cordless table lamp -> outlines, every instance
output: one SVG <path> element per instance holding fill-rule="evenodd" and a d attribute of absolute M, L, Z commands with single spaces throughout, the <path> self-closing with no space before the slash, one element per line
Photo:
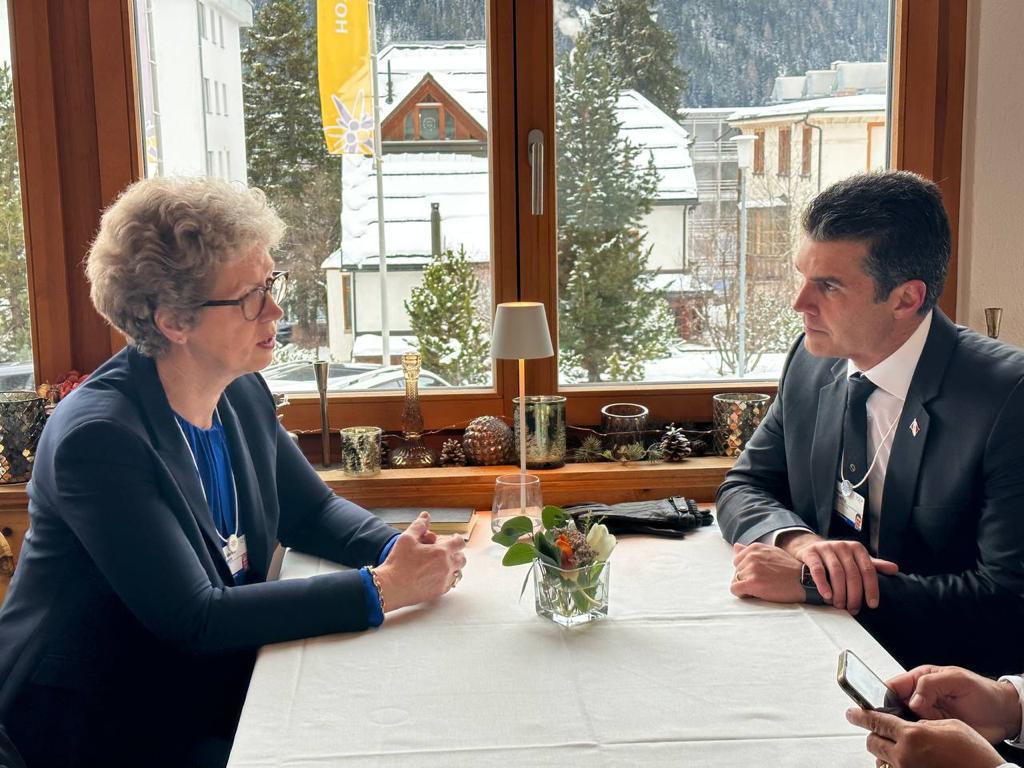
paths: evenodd
<path fill-rule="evenodd" d="M 525 360 L 550 357 L 554 354 L 543 303 L 536 302 L 510 302 L 497 304 L 492 333 L 491 356 L 496 359 L 516 359 L 518 363 L 519 393 L 519 418 L 520 438 L 519 442 L 520 474 L 526 476 L 526 427 Z M 521 511 L 525 514 L 525 483 L 521 483 Z"/>

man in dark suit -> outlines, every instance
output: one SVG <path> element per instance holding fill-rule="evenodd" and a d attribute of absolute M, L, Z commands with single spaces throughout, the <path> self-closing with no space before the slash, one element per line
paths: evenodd
<path fill-rule="evenodd" d="M 921 663 L 958 664 L 987 672 L 1006 672 L 1022 667 L 1020 637 L 1024 616 L 1024 353 L 955 325 L 935 306 L 944 282 L 950 251 L 950 229 L 937 186 L 906 171 L 854 176 L 825 190 L 811 203 L 803 218 L 805 237 L 795 261 L 803 280 L 793 307 L 803 316 L 805 330 L 787 357 L 775 403 L 718 491 L 717 504 L 722 533 L 736 548 L 734 594 L 783 602 L 822 601 L 851 611 L 905 667 Z"/>

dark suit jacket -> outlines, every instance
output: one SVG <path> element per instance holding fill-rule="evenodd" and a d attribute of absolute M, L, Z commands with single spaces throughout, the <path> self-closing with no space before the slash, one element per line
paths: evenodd
<path fill-rule="evenodd" d="M 128 348 L 111 359 L 55 410 L 41 437 L 29 489 L 30 525 L 19 564 L 0 615 L 0 718 L 29 765 L 188 765 L 196 742 L 208 738 L 230 739 L 258 646 L 330 633 L 366 629 L 368 616 L 363 584 L 356 570 L 297 580 L 266 582 L 267 569 L 277 542 L 354 567 L 374 563 L 395 531 L 361 508 L 339 498 L 324 484 L 277 421 L 270 393 L 260 375 L 244 375 L 228 386 L 217 407 L 227 435 L 239 501 L 241 530 L 248 544 L 250 584 L 233 586 L 190 453 L 176 424 L 152 360 Z"/>
<path fill-rule="evenodd" d="M 899 563 L 900 575 L 880 577 L 880 606 L 875 610 L 862 609 L 858 619 L 905 665 L 958 663 L 988 673 L 1018 671 L 1024 662 L 1020 640 L 1024 620 L 1024 352 L 955 326 L 937 308 L 896 429 L 884 485 L 878 556 Z M 827 537 L 838 473 L 847 383 L 847 360 L 816 358 L 805 350 L 802 336 L 791 351 L 782 375 L 777 399 L 719 490 L 717 499 L 720 528 L 728 542 L 750 543 L 766 533 L 786 526 L 803 525 Z M 920 431 L 914 436 L 911 426 L 916 419 Z"/>

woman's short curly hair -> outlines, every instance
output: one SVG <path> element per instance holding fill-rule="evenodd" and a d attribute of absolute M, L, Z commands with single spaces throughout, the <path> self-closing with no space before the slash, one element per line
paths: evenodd
<path fill-rule="evenodd" d="M 98 312 L 125 335 L 140 352 L 156 358 L 169 348 L 169 343 L 157 326 L 153 315 L 159 306 L 187 325 L 194 324 L 201 304 L 210 298 L 208 292 L 221 268 L 259 247 L 274 248 L 283 236 L 285 227 L 260 190 L 217 179 L 168 177 L 142 180 L 129 186 L 103 214 L 99 231 L 86 258 L 86 273 L 91 286 L 91 299 Z"/>

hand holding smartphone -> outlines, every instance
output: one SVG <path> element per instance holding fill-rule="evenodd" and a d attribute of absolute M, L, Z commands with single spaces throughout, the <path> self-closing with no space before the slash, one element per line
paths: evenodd
<path fill-rule="evenodd" d="M 909 721 L 915 721 L 919 719 L 880 678 L 850 650 L 843 650 L 839 657 L 837 680 L 840 687 L 863 709 L 879 711 L 895 715 Z"/>

